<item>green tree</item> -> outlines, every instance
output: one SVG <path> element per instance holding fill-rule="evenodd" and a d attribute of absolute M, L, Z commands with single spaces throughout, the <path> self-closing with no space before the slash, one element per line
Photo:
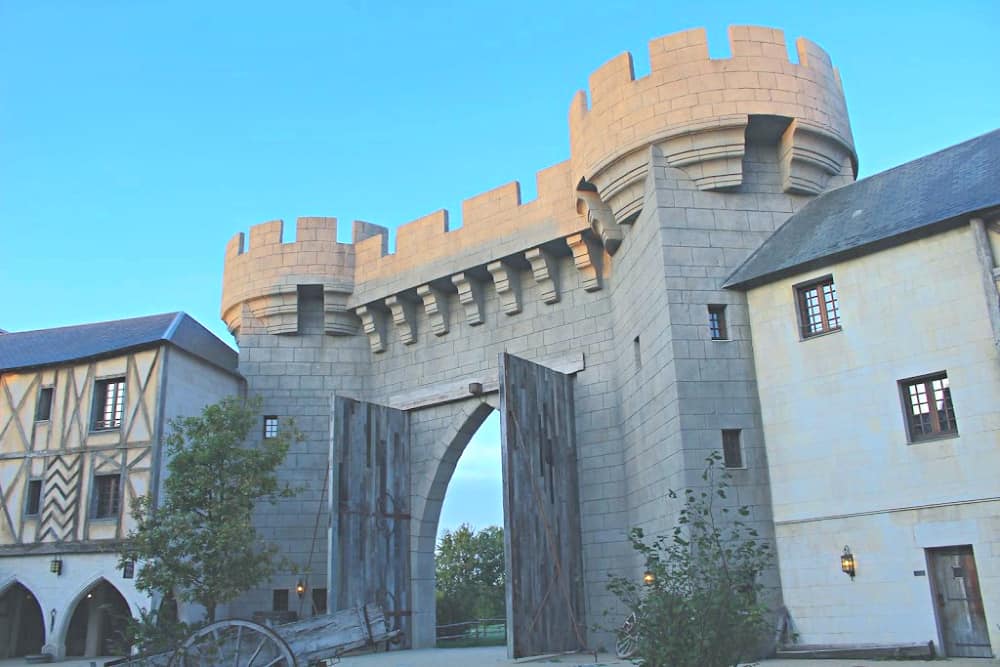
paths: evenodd
<path fill-rule="evenodd" d="M 505 585 L 503 529 L 495 525 L 475 532 L 468 524 L 463 524 L 454 531 L 445 531 L 439 540 L 436 556 L 436 591 L 438 624 L 447 624 L 483 618 L 503 617 L 505 613 Z"/>
<path fill-rule="evenodd" d="M 749 507 L 725 507 L 731 474 L 720 468 L 721 457 L 716 451 L 706 459 L 702 489 L 685 489 L 677 522 L 671 533 L 659 536 L 647 542 L 641 529 L 630 531 L 631 546 L 643 556 L 647 573 L 652 575 L 652 583 L 640 583 L 624 577 L 612 577 L 608 587 L 636 615 L 639 652 L 645 665 L 652 667 L 729 667 L 760 652 L 767 628 L 768 618 L 765 589 L 760 576 L 774 562 L 771 548 L 745 520 L 749 515 Z M 679 494 L 670 490 L 669 498 L 678 500 Z"/>
<path fill-rule="evenodd" d="M 171 419 L 171 432 L 165 440 L 168 475 L 163 484 L 164 493 L 157 504 L 150 494 L 137 499 L 131 508 L 136 527 L 128 534 L 120 556 L 121 562 L 138 561 L 136 587 L 143 591 L 177 595 L 178 599 L 203 605 L 208 623 L 214 620 L 217 606 L 228 601 L 269 577 L 278 566 L 277 547 L 260 542 L 250 519 L 256 503 L 294 495 L 294 490 L 278 482 L 275 470 L 283 461 L 291 443 L 303 439 L 292 421 L 283 424 L 275 438 L 267 438 L 254 447 L 244 445 L 250 431 L 259 427 L 258 415 L 262 400 L 228 397 L 204 408 L 200 416 Z"/>

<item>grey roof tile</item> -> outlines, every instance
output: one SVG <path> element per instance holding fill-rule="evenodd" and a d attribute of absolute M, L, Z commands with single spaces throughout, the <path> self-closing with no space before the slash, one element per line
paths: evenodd
<path fill-rule="evenodd" d="M 225 370 L 236 372 L 238 354 L 190 316 L 181 311 L 134 318 L 23 332 L 9 332 L 0 337 L 0 372 L 108 356 L 130 349 L 152 346 L 161 342 L 168 342 Z"/>
<path fill-rule="evenodd" d="M 821 195 L 793 215 L 727 279 L 725 287 L 748 288 L 826 263 L 902 242 L 920 233 L 932 232 L 934 226 L 952 222 L 961 216 L 1000 205 L 1000 129 Z"/>

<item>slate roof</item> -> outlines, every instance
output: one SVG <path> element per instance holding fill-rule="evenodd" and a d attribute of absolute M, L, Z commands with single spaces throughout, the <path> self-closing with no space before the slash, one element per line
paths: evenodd
<path fill-rule="evenodd" d="M 9 332 L 0 337 L 0 372 L 112 356 L 131 350 L 154 346 L 164 342 L 170 343 L 227 371 L 236 372 L 238 357 L 236 352 L 186 313 L 174 312 L 135 318 L 23 332 Z"/>
<path fill-rule="evenodd" d="M 1000 130 L 994 131 L 821 195 L 793 215 L 726 280 L 725 287 L 751 288 L 793 273 L 904 242 L 916 237 L 965 222 L 962 216 L 1000 205 Z"/>

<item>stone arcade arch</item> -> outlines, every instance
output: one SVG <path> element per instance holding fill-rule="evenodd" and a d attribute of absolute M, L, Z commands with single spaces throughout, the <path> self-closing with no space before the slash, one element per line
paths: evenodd
<path fill-rule="evenodd" d="M 38 599 L 27 586 L 15 579 L 0 588 L 0 658 L 22 657 L 26 655 L 41 653 L 46 637 L 45 621 Z"/>
<path fill-rule="evenodd" d="M 81 590 L 66 609 L 60 629 L 66 656 L 90 657 L 116 654 L 115 642 L 120 642 L 126 619 L 133 614 L 130 606 L 123 594 L 105 578 L 100 577 Z"/>

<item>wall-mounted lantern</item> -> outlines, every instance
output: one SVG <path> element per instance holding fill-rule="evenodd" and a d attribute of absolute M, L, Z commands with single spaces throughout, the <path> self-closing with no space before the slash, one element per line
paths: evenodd
<path fill-rule="evenodd" d="M 856 574 L 856 565 L 854 556 L 849 547 L 845 545 L 840 559 L 842 572 L 848 575 L 853 582 L 853 580 Z"/>
<path fill-rule="evenodd" d="M 656 576 L 654 572 L 648 570 L 643 573 L 643 583 L 646 585 L 650 585 L 654 584 L 656 580 Z"/>
<path fill-rule="evenodd" d="M 303 597 L 306 591 L 306 585 L 304 581 L 300 579 L 297 583 L 295 589 L 297 594 L 299 598 Z"/>
<path fill-rule="evenodd" d="M 54 556 L 50 562 L 50 572 L 60 576 L 62 572 L 62 566 L 63 564 L 61 558 L 58 556 Z"/>

